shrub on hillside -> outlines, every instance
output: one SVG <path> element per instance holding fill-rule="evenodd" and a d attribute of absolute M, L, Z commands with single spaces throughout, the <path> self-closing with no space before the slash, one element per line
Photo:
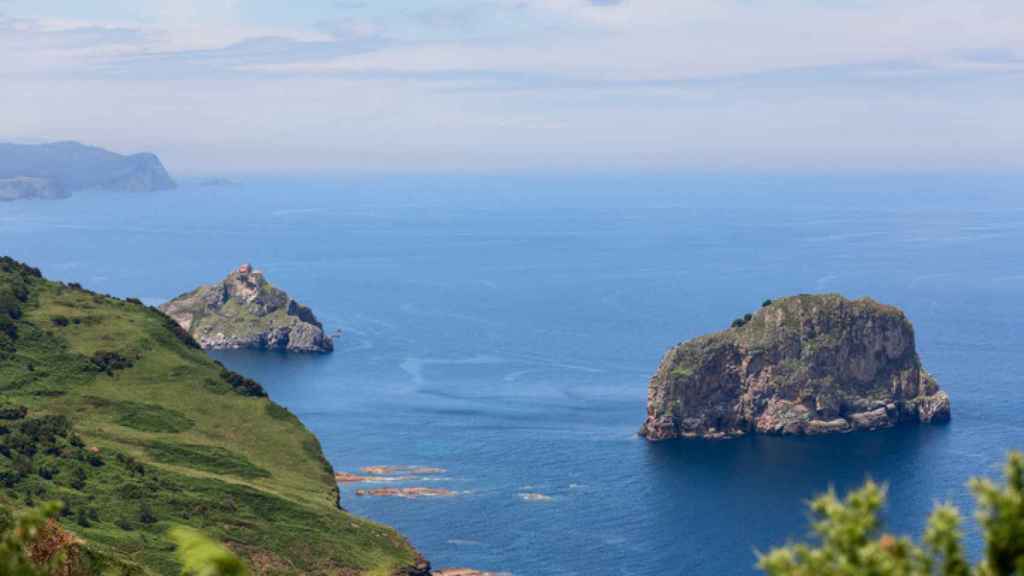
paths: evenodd
<path fill-rule="evenodd" d="M 984 558 L 972 569 L 965 554 L 959 511 L 950 505 L 937 505 L 927 524 L 921 546 L 907 538 L 885 533 L 878 515 L 885 502 L 885 488 L 870 481 L 841 501 L 832 490 L 811 502 L 810 507 L 814 517 L 813 530 L 820 542 L 816 545 L 796 544 L 776 549 L 758 559 L 758 567 L 771 576 L 847 576 L 866 575 L 889 576 L 1008 576 L 1024 574 L 1024 455 L 1012 452 L 1005 469 L 1006 485 L 1000 486 L 987 479 L 973 479 L 970 484 L 978 504 L 978 516 L 985 542 Z"/>
<path fill-rule="evenodd" d="M 127 369 L 132 367 L 133 363 L 127 358 L 116 352 L 108 351 L 97 351 L 91 358 L 91 362 L 96 366 L 99 371 L 104 372 L 112 376 L 114 371 Z"/>
<path fill-rule="evenodd" d="M 12 318 L 5 314 L 0 314 L 0 336 L 5 336 L 12 341 L 17 338 L 17 325 Z"/>
<path fill-rule="evenodd" d="M 19 420 L 24 418 L 27 414 L 28 410 L 25 406 L 5 403 L 6 404 L 0 404 L 0 420 Z"/>
<path fill-rule="evenodd" d="M 70 423 L 66 417 L 61 415 L 49 415 L 27 420 L 20 427 L 21 432 L 30 438 L 32 442 L 36 444 L 45 443 L 53 443 L 57 437 L 67 437 L 71 429 Z"/>
<path fill-rule="evenodd" d="M 21 308 L 22 300 L 18 298 L 11 286 L 5 285 L 0 287 L 0 315 L 6 316 L 10 319 L 15 320 L 21 318 Z"/>
<path fill-rule="evenodd" d="M 244 396 L 261 397 L 267 396 L 266 392 L 260 384 L 249 378 L 225 368 L 222 368 L 220 375 L 221 379 L 228 383 L 236 392 Z"/>
<path fill-rule="evenodd" d="M 160 318 L 163 324 L 174 336 L 174 337 L 187 346 L 194 349 L 201 350 L 200 344 L 172 318 L 156 307 L 150 307 L 149 310 Z"/>
<path fill-rule="evenodd" d="M 62 573 L 66 568 L 66 562 L 72 560 L 73 552 L 68 550 L 71 542 L 64 535 L 70 536 L 59 527 L 54 520 L 62 507 L 57 503 L 51 503 L 21 514 L 14 518 L 7 530 L 0 537 L 0 574 L 16 576 L 44 576 Z"/>
<path fill-rule="evenodd" d="M 149 503 L 145 501 L 143 501 L 140 506 L 138 516 L 138 521 L 145 525 L 153 524 L 157 522 L 158 518 Z"/>
<path fill-rule="evenodd" d="M 0 257 L 0 272 L 38 278 L 42 277 L 41 271 L 37 268 L 26 265 L 8 256 Z"/>
<path fill-rule="evenodd" d="M 0 316 L 6 316 L 14 321 L 20 318 L 22 312 L 21 307 L 28 299 L 30 292 L 30 284 L 33 274 L 29 274 L 16 267 L 0 265 L 0 270 L 6 273 L 1 277 L 0 288 Z"/>

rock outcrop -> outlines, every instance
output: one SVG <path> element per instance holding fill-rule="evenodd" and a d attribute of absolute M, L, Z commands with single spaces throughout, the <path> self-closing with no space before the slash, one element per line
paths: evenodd
<path fill-rule="evenodd" d="M 902 422 L 938 422 L 950 419 L 950 399 L 924 369 L 916 352 L 913 327 L 901 310 L 866 299 L 851 301 L 835 295 L 802 295 L 766 303 L 758 312 L 735 321 L 729 330 L 692 339 L 669 350 L 649 383 L 647 417 L 639 434 L 652 441 L 681 437 L 727 438 L 750 433 L 779 434 L 818 434 L 887 428 Z"/>
<path fill-rule="evenodd" d="M 90 189 L 128 192 L 143 192 L 170 189 L 176 186 L 156 155 L 149 153 L 123 155 L 99 148 L 74 142 L 59 142 L 39 145 L 28 145 L 0 143 L 0 200 L 11 200 L 27 198 L 66 198 L 72 191 Z"/>
<path fill-rule="evenodd" d="M 221 282 L 203 286 L 162 305 L 160 309 L 173 319 L 205 349 L 259 349 L 310 352 L 329 352 L 333 350 L 333 340 L 324 334 L 323 328 L 310 309 L 292 299 L 283 291 L 271 285 L 261 272 L 246 264 L 230 274 Z"/>

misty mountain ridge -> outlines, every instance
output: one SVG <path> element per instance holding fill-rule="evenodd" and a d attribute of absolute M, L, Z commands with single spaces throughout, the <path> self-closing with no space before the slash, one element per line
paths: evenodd
<path fill-rule="evenodd" d="M 13 200 L 25 198 L 66 198 L 72 191 L 91 189 L 126 192 L 146 192 L 176 188 L 176 184 L 155 154 L 143 153 L 124 155 L 72 141 L 64 141 L 37 145 L 0 143 L 0 200 Z"/>

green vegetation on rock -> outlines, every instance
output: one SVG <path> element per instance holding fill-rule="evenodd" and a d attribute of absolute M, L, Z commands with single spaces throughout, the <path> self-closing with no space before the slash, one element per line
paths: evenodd
<path fill-rule="evenodd" d="M 283 291 L 270 284 L 261 272 L 246 264 L 230 274 L 223 281 L 202 286 L 159 307 L 205 349 L 228 349 L 239 348 L 272 349 L 308 352 L 329 352 L 333 350 L 333 340 L 324 334 L 322 326 L 310 309 L 294 301 Z"/>
<path fill-rule="evenodd" d="M 906 421 L 941 422 L 950 417 L 949 398 L 922 366 L 915 348 L 914 329 L 901 310 L 868 299 L 848 300 L 836 294 L 804 295 L 764 301 L 761 308 L 734 320 L 730 329 L 695 338 L 668 350 L 648 387 L 648 415 L 640 434 L 652 440 L 694 436 L 718 438 L 736 436 L 752 432 L 775 434 L 818 434 L 882 428 Z"/>
<path fill-rule="evenodd" d="M 183 569 L 168 531 L 175 526 L 195 527 L 240 555 L 257 574 L 413 574 L 423 566 L 414 549 L 395 531 L 350 515 L 338 508 L 338 486 L 314 436 L 284 409 L 272 404 L 259 385 L 211 360 L 189 336 L 158 310 L 43 279 L 37 270 L 0 257 L 0 509 L 12 514 L 47 501 L 63 501 L 59 525 L 78 540 L 90 574 L 178 574 Z"/>

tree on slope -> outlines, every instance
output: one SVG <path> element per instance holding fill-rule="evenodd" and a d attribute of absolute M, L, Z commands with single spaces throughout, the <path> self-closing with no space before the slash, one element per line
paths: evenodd
<path fill-rule="evenodd" d="M 772 576 L 1024 576 L 1024 455 L 1011 452 L 1005 470 L 1006 485 L 998 485 L 988 479 L 973 479 L 970 484 L 978 505 L 977 517 L 985 540 L 984 556 L 977 566 L 971 567 L 964 552 L 960 513 L 950 505 L 938 505 L 929 519 L 920 546 L 906 537 L 898 537 L 885 533 L 878 515 L 885 501 L 885 488 L 870 481 L 841 501 L 833 490 L 815 499 L 810 505 L 814 518 L 812 528 L 819 542 L 815 545 L 799 543 L 776 549 L 758 558 L 758 568 Z"/>

